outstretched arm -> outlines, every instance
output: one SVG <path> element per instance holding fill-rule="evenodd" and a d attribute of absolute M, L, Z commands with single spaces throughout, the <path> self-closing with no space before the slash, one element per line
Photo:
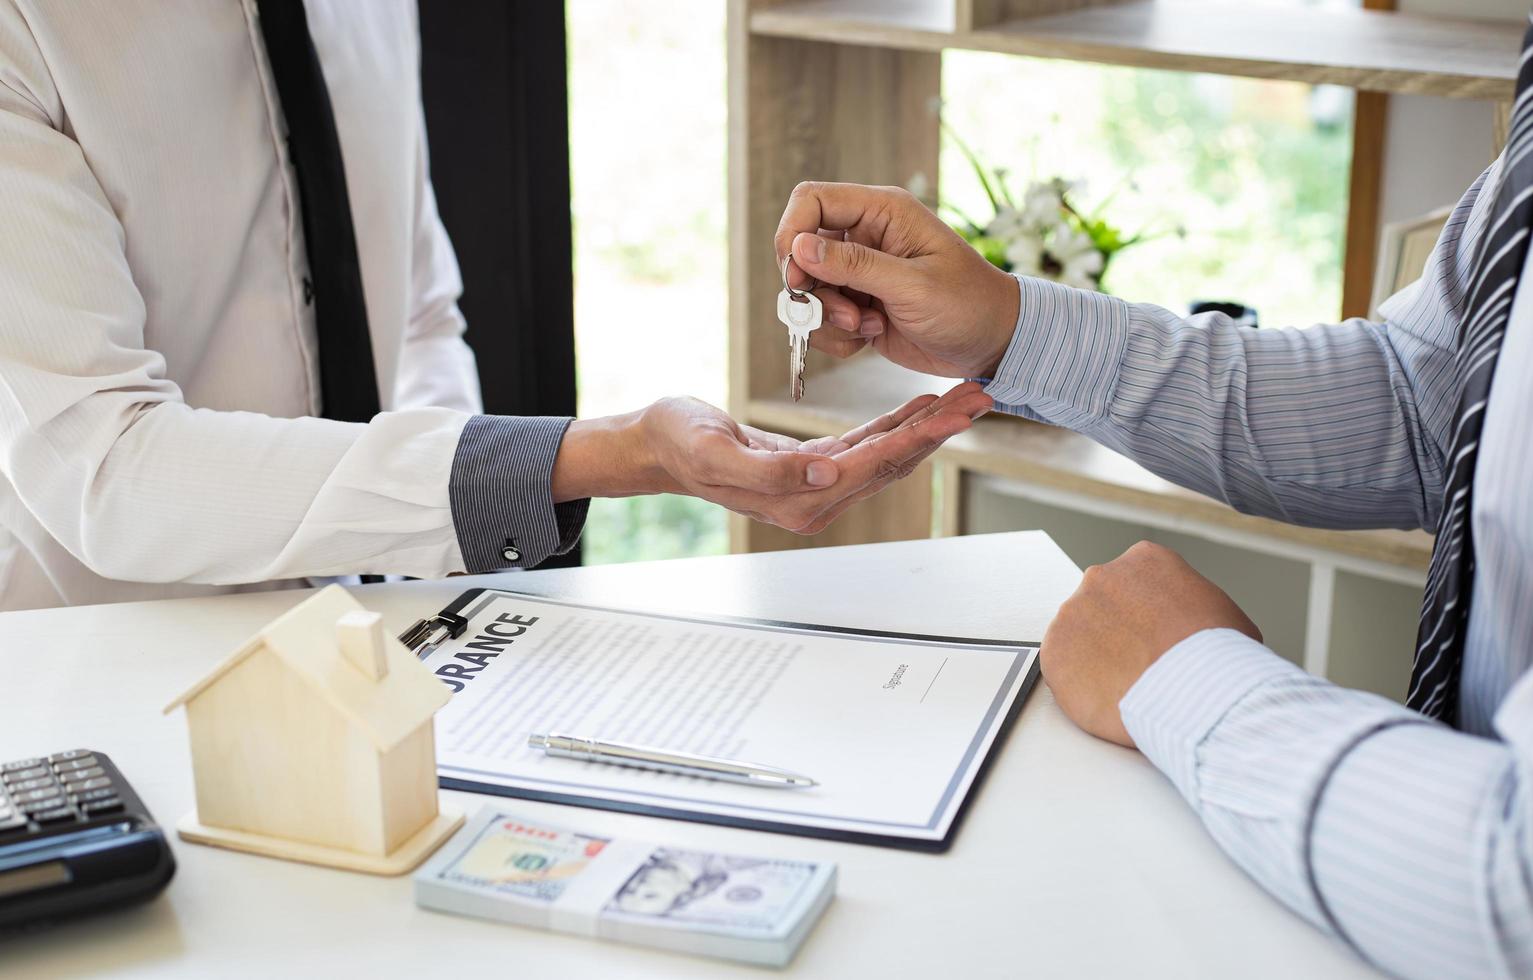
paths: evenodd
<path fill-rule="evenodd" d="M 1302 525 L 1344 528 L 1434 526 L 1441 492 L 1443 447 L 1433 435 L 1445 431 L 1451 410 L 1451 367 L 1456 320 L 1434 295 L 1417 301 L 1416 334 L 1402 324 L 1355 320 L 1303 329 L 1245 329 L 1218 313 L 1185 318 L 1161 308 L 1033 279 L 1021 279 L 1021 310 L 1013 339 L 988 388 L 1001 410 L 1068 427 L 1123 453 L 1164 478 L 1224 501 L 1239 510 Z"/>
<path fill-rule="evenodd" d="M 8 523 L 38 548 L 61 547 L 99 576 L 126 581 L 226 584 L 362 572 L 395 572 L 421 576 L 532 565 L 574 541 L 582 498 L 591 494 L 683 490 L 804 530 L 814 530 L 862 494 L 884 484 L 991 404 L 973 385 L 932 409 L 924 402 L 836 457 L 795 447 L 759 448 L 709 412 L 676 413 L 668 403 L 616 420 L 525 419 L 470 415 L 473 396 L 445 406 L 447 393 L 404 384 L 396 395 L 412 405 L 359 424 L 191 406 L 146 335 L 178 325 L 153 323 L 127 257 L 126 233 L 103 187 L 63 121 L 61 105 L 23 22 L 0 0 L 0 192 L 6 211 L 0 230 L 0 465 Z M 410 342 L 463 353 L 454 306 L 455 283 L 427 275 L 439 288 L 417 290 Z M 418 218 L 440 250 L 427 266 L 449 261 L 423 196 Z"/>
<path fill-rule="evenodd" d="M 779 227 L 777 244 L 805 273 L 831 285 L 818 290 L 833 328 L 814 332 L 810 343 L 842 357 L 870 345 L 890 359 L 917 370 L 991 379 L 987 389 L 1000 409 L 1075 429 L 1127 454 L 1164 477 L 1224 500 L 1239 509 L 1296 523 L 1337 527 L 1434 525 L 1452 398 L 1452 366 L 1464 284 L 1489 204 L 1479 192 L 1496 181 L 1494 165 L 1455 208 L 1423 279 L 1385 305 L 1383 324 L 1358 320 L 1304 329 L 1245 329 L 1216 313 L 1187 319 L 1163 309 L 1025 277 L 1015 280 L 991 266 L 913 197 L 898 189 L 810 183 L 796 189 Z"/>

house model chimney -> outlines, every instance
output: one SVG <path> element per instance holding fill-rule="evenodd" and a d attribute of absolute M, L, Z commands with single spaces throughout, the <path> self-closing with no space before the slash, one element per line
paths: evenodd
<path fill-rule="evenodd" d="M 350 611 L 341 616 L 336 625 L 338 648 L 347 661 L 364 675 L 374 680 L 380 680 L 386 676 L 388 671 L 381 617 L 380 613 L 369 611 Z"/>

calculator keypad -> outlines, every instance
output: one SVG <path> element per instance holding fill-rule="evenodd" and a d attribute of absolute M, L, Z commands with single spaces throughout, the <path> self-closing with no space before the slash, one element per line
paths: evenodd
<path fill-rule="evenodd" d="M 162 890 L 175 872 L 175 861 L 164 835 L 126 778 L 107 753 L 81 748 L 7 762 L 0 758 L 0 869 L 0 951 L 13 931 L 146 899 Z M 0 977 L 8 974 L 0 964 Z"/>
<path fill-rule="evenodd" d="M 60 789 L 30 791 L 13 798 L 13 804 L 20 810 L 30 813 L 68 804 Z"/>
<path fill-rule="evenodd" d="M 46 758 L 31 758 L 0 764 L 0 839 L 34 828 L 51 828 L 110 816 L 125 809 L 114 776 L 96 755 L 89 750 L 79 749 L 57 753 Z"/>

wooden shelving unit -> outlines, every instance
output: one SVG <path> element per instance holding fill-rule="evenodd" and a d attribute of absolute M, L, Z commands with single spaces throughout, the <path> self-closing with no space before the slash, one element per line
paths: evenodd
<path fill-rule="evenodd" d="M 915 173 L 936 176 L 939 144 L 937 121 L 927 107 L 940 93 L 940 52 L 967 49 L 1100 63 L 1351 86 L 1363 91 L 1497 101 L 1503 118 L 1513 90 L 1522 24 L 1424 17 L 1386 11 L 1271 8 L 1256 3 L 1185 0 L 729 0 L 730 154 L 730 409 L 742 420 L 805 437 L 836 433 L 887 410 L 915 392 L 942 390 L 943 380 L 919 378 L 868 354 L 839 365 L 815 354 L 809 363 L 809 397 L 795 406 L 787 396 L 785 338 L 773 310 L 779 282 L 772 236 L 794 184 L 806 178 L 905 185 Z M 856 509 L 823 534 L 809 540 L 740 519 L 731 526 L 735 550 L 759 550 L 897 539 L 963 531 L 963 487 L 970 477 L 1001 477 L 1083 512 L 1126 515 L 1154 526 L 1179 528 L 1311 562 L 1315 575 L 1311 606 L 1329 603 L 1329 581 L 1338 568 L 1399 582 L 1420 582 L 1430 551 L 1430 536 L 1417 532 L 1333 532 L 1298 528 L 1244 515 L 1159 479 L 1122 457 L 1072 433 L 996 417 L 951 442 L 931 462 L 936 478 L 919 474 Z M 1372 233 L 1367 242 L 1348 242 L 1365 278 L 1371 277 Z"/>
<path fill-rule="evenodd" d="M 976 23 L 974 5 L 969 4 L 967 18 L 956 3 L 934 0 L 795 0 L 753 10 L 749 30 L 756 35 L 916 51 L 975 50 L 1150 68 L 1342 85 L 1376 91 L 1499 100 L 1511 98 L 1520 30 L 1503 23 L 1363 10 L 1297 10 L 1214 0 L 1139 0 L 1091 5 L 1049 13 L 1009 15 L 1003 4 L 998 21 Z M 1017 11 L 1057 8 L 1065 4 L 1014 4 Z"/>

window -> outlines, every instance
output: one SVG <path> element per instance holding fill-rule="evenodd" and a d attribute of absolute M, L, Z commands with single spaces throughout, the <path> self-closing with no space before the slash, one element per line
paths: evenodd
<path fill-rule="evenodd" d="M 1087 210 L 1100 206 L 1105 216 L 1128 235 L 1144 230 L 1159 236 L 1123 251 L 1112 260 L 1102 281 L 1107 292 L 1185 312 L 1192 300 L 1230 300 L 1254 307 L 1265 326 L 1334 322 L 1340 310 L 1341 275 L 1351 148 L 1351 90 L 1209 75 L 1143 70 L 973 52 L 948 52 L 943 61 L 943 116 L 986 164 L 1007 167 L 1018 192 L 1031 177 L 1081 180 L 1076 202 Z M 949 140 L 941 158 L 941 195 L 978 220 L 989 205 L 967 161 Z"/>
<path fill-rule="evenodd" d="M 1235 300 L 1256 308 L 1264 325 L 1323 323 L 1338 316 L 1351 140 L 1350 90 L 954 51 L 943 56 L 944 116 L 989 164 L 1008 167 L 1019 186 L 1032 175 L 1084 180 L 1082 204 L 1108 203 L 1108 216 L 1125 231 L 1184 228 L 1116 256 L 1104 281 L 1110 292 L 1182 310 L 1194 299 Z M 580 412 L 584 415 L 631 411 L 665 395 L 690 394 L 723 406 L 726 393 L 726 137 L 725 4 L 716 0 L 671 0 L 663 6 L 634 0 L 571 0 L 567 5 L 570 48 L 571 144 Z M 688 497 L 595 501 L 585 536 L 586 562 L 597 563 L 721 553 L 727 548 L 725 512 Z M 971 213 L 983 211 L 984 197 L 965 160 L 950 144 L 942 157 L 942 195 Z"/>
<path fill-rule="evenodd" d="M 580 414 L 586 416 L 632 411 L 667 395 L 692 395 L 722 407 L 726 396 L 726 177 L 725 4 L 716 0 L 670 0 L 662 5 L 631 0 L 574 0 L 567 5 L 570 54 L 571 169 L 576 278 L 575 313 Z M 690 497 L 666 496 L 594 501 L 583 540 L 586 564 L 724 553 L 727 547 L 726 512 Z"/>

